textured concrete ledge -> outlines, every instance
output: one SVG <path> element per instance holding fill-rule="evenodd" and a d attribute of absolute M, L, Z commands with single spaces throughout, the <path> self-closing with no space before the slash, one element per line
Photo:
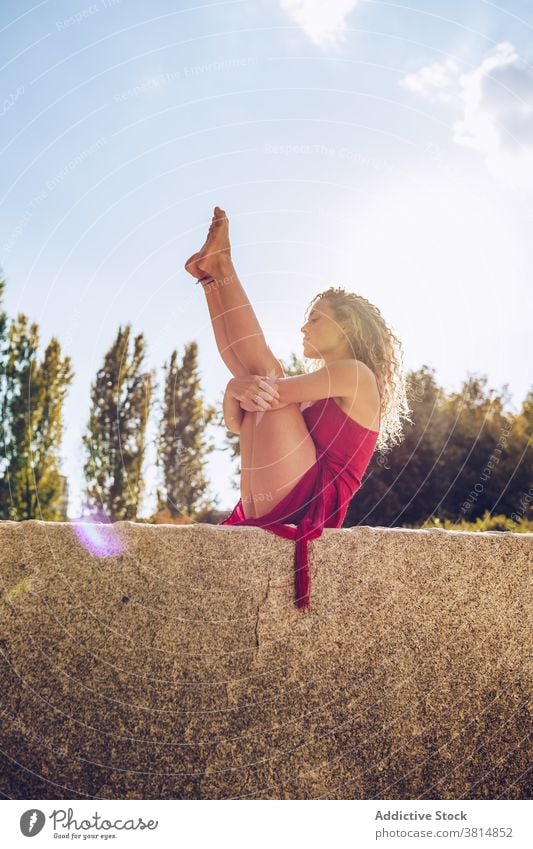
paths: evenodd
<path fill-rule="evenodd" d="M 528 566 L 531 562 L 533 535 L 360 528 L 327 531 L 313 543 L 311 613 L 304 614 L 293 606 L 293 543 L 258 528 L 146 525 L 127 522 L 92 527 L 92 538 L 79 539 L 83 525 L 30 521 L 0 523 L 2 710 L 2 794 L 18 799 L 137 798 L 400 799 L 527 798 L 527 708 L 531 680 L 528 665 Z"/>

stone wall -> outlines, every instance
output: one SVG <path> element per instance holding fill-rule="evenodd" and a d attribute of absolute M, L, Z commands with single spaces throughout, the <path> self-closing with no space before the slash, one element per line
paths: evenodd
<path fill-rule="evenodd" d="M 0 523 L 2 709 L 1 735 L 2 795 L 20 799 L 135 798 L 158 799 L 243 798 L 284 799 L 518 799 L 527 797 L 527 704 L 530 699 L 528 565 L 531 561 L 533 535 L 408 530 L 362 527 L 327 531 L 312 545 L 311 611 L 306 613 L 293 606 L 293 543 L 256 527 L 172 526 L 124 522 L 106 526 L 28 521 Z"/>

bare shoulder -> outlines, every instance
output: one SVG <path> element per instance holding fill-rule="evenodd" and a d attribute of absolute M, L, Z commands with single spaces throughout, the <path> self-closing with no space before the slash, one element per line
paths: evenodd
<path fill-rule="evenodd" d="M 379 393 L 377 389 L 377 380 L 373 371 L 362 361 L 355 359 L 341 359 L 334 362 L 340 367 L 347 370 L 347 372 L 353 378 L 354 390 L 352 394 L 346 397 L 346 401 L 355 398 L 358 392 L 365 392 L 369 391 L 371 394 L 375 390 L 379 398 Z"/>
<path fill-rule="evenodd" d="M 380 419 L 381 402 L 376 375 L 366 364 L 358 360 L 346 360 L 345 362 L 355 364 L 350 366 L 354 371 L 355 380 L 352 394 L 334 399 L 345 413 L 363 426 L 378 431 Z"/>

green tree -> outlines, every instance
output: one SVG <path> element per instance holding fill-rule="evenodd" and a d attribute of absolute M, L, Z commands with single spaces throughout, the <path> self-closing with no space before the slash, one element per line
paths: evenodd
<path fill-rule="evenodd" d="M 508 446 L 513 417 L 503 411 L 508 397 L 488 388 L 486 376 L 468 378 L 463 384 L 460 392 L 449 394 L 443 402 L 437 426 L 433 429 L 433 438 L 439 455 L 433 473 L 439 480 L 439 503 L 434 505 L 433 514 L 441 519 L 466 520 L 472 521 L 483 515 L 486 510 L 492 510 L 500 495 L 502 477 L 500 472 L 502 462 L 508 455 Z"/>
<path fill-rule="evenodd" d="M 0 351 L 3 351 L 4 349 L 6 338 L 7 324 L 8 320 L 7 315 L 4 310 L 0 310 Z M 0 306 L 1 306 L 5 289 L 5 280 L 2 273 L 0 268 Z"/>
<path fill-rule="evenodd" d="M 523 401 L 520 412 L 514 417 L 506 446 L 506 450 L 497 469 L 498 494 L 492 509 L 510 517 L 515 521 L 533 521 L 533 471 L 532 444 L 533 422 L 533 388 L 531 388 Z"/>
<path fill-rule="evenodd" d="M 116 338 L 104 358 L 104 363 L 91 387 L 91 408 L 86 432 L 82 439 L 87 458 L 84 467 L 86 485 L 84 510 L 91 516 L 101 516 L 110 521 L 136 519 L 144 491 L 143 464 L 145 456 L 147 424 L 154 386 L 153 373 L 144 369 L 145 341 L 142 333 L 134 338 L 132 353 L 130 347 L 131 326 L 119 327 Z"/>
<path fill-rule="evenodd" d="M 214 508 L 216 502 L 206 495 L 209 485 L 205 472 L 206 456 L 216 447 L 205 438 L 205 429 L 215 420 L 216 412 L 214 408 L 205 404 L 200 394 L 201 383 L 198 367 L 198 347 L 195 341 L 185 346 L 184 354 L 180 365 L 176 349 L 172 353 L 169 363 L 164 365 L 165 372 L 163 406 L 157 443 L 157 461 L 162 473 L 163 487 L 157 490 L 157 510 L 169 512 L 171 518 L 184 517 L 193 518 Z"/>
<path fill-rule="evenodd" d="M 39 343 L 38 324 L 29 324 L 27 316 L 20 314 L 11 322 L 7 331 L 7 321 L 4 313 L 0 318 L 0 357 L 2 368 L 0 379 L 0 412 L 2 423 L 3 456 L 0 466 L 0 518 L 20 520 L 37 518 L 50 521 L 66 519 L 66 479 L 60 472 L 60 448 L 63 428 L 62 411 L 67 389 L 73 378 L 68 357 L 62 358 L 59 342 L 53 337 L 48 345 L 41 363 L 36 359 Z"/>
<path fill-rule="evenodd" d="M 68 387 L 74 379 L 69 357 L 62 358 L 60 343 L 53 337 L 45 352 L 44 359 L 37 372 L 38 398 L 36 427 L 33 442 L 32 463 L 34 471 L 34 495 L 38 505 L 39 516 L 44 520 L 60 519 L 67 520 L 67 479 L 59 472 L 60 462 L 60 449 L 63 432 L 63 407 Z"/>

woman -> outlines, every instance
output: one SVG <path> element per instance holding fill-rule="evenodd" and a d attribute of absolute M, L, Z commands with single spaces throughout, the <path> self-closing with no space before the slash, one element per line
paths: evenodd
<path fill-rule="evenodd" d="M 240 435 L 241 465 L 241 498 L 229 517 L 220 524 L 256 525 L 295 541 L 295 592 L 297 607 L 308 609 L 310 584 L 306 542 L 321 535 L 324 527 L 341 527 L 350 501 L 358 488 L 376 446 L 381 450 L 400 439 L 402 417 L 409 414 L 401 365 L 401 346 L 376 307 L 360 296 L 333 287 L 313 298 L 310 315 L 303 326 L 304 356 L 317 360 L 320 366 L 311 373 L 285 378 L 283 368 L 267 344 L 260 325 L 232 263 L 228 219 L 223 210 L 216 206 L 205 244 L 185 265 L 185 269 L 203 286 L 219 352 L 234 377 L 228 383 L 224 398 L 224 417 L 228 429 Z"/>

